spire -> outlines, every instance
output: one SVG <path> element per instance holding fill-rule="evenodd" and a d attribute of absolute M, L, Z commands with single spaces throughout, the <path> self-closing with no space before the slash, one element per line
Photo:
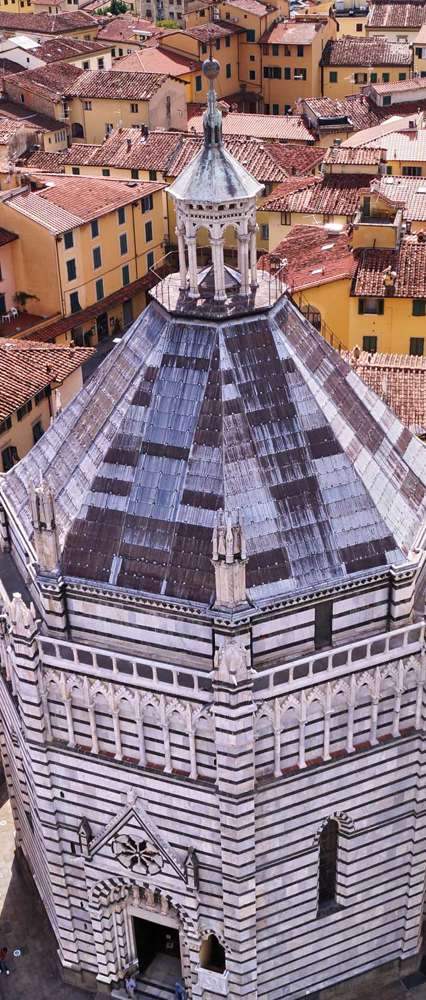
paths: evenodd
<path fill-rule="evenodd" d="M 215 571 L 215 586 L 216 596 L 215 605 L 221 607 L 234 607 L 247 602 L 246 589 L 246 554 L 245 533 L 238 517 L 234 523 L 229 515 L 224 519 L 223 512 L 219 510 L 216 524 L 213 530 L 213 564 Z"/>
<path fill-rule="evenodd" d="M 222 114 L 217 105 L 217 96 L 215 88 L 215 82 L 220 70 L 220 65 L 218 61 L 212 58 L 211 47 L 210 48 L 210 58 L 204 61 L 202 68 L 203 73 L 209 81 L 209 87 L 207 99 L 207 109 L 204 113 L 203 117 L 204 137 L 204 145 L 207 149 L 213 146 L 219 147 L 222 146 Z"/>

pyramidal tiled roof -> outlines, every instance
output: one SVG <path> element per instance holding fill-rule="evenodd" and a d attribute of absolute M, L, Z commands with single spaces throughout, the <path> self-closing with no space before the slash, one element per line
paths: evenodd
<path fill-rule="evenodd" d="M 93 377 L 32 450 L 3 480 L 3 492 L 30 535 L 29 487 L 42 473 L 55 496 L 64 575 L 100 585 L 208 604 L 213 596 L 214 575 L 211 560 L 212 531 L 217 509 L 242 517 L 247 537 L 249 595 L 254 602 L 269 601 L 338 582 L 352 574 L 403 562 L 418 533 L 425 511 L 425 449 L 284 296 L 266 313 L 219 321 L 175 318 L 153 300 Z"/>

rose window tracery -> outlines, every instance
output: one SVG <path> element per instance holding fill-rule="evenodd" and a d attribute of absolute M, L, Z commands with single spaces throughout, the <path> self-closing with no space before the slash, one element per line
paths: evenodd
<path fill-rule="evenodd" d="M 130 835 L 124 835 L 116 839 L 112 846 L 113 853 L 117 860 L 127 869 L 136 874 L 151 875 L 155 874 L 162 869 L 163 859 L 157 848 L 146 839 L 138 839 Z"/>

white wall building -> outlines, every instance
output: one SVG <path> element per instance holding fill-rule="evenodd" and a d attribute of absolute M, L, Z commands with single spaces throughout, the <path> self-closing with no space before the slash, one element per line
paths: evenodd
<path fill-rule="evenodd" d="M 208 62 L 211 87 L 203 150 L 170 190 L 179 203 L 180 270 L 155 288 L 152 301 L 110 356 L 27 457 L 3 478 L 1 489 L 1 544 L 23 576 L 29 594 L 12 598 L 3 615 L 0 650 L 1 745 L 17 832 L 56 935 L 64 976 L 93 989 L 115 992 L 128 969 L 140 969 L 146 996 L 170 997 L 170 975 L 183 978 L 189 998 L 294 999 L 383 964 L 415 966 L 420 945 L 426 867 L 423 752 L 425 731 L 424 624 L 420 600 L 426 469 L 424 448 L 297 311 L 273 277 L 255 270 L 250 252 L 256 182 L 223 149 L 213 86 L 215 66 Z M 191 240 L 202 226 L 212 243 L 212 266 L 197 271 Z M 224 231 L 231 223 L 240 235 L 239 272 L 223 264 Z M 160 991 L 149 986 L 166 969 L 169 980 Z"/>

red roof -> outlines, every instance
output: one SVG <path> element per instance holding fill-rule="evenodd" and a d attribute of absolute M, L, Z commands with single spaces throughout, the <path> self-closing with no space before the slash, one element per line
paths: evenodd
<path fill-rule="evenodd" d="M 84 74 L 82 70 L 74 65 L 60 62 L 53 62 L 36 69 L 24 71 L 19 74 L 19 86 L 24 93 L 30 93 L 54 102 L 62 100 L 71 86 Z M 7 94 L 8 77 L 4 78 L 4 86 Z M 17 84 L 17 78 L 13 76 L 9 78 L 13 84 Z M 58 128 L 63 123 L 58 123 Z"/>
<path fill-rule="evenodd" d="M 81 76 L 67 89 L 68 96 L 86 99 L 126 99 L 132 101 L 143 100 L 150 100 L 170 77 L 162 73 L 122 72 L 115 70 L 100 70 L 80 72 Z"/>
<path fill-rule="evenodd" d="M 201 69 L 201 62 L 175 53 L 171 50 L 164 49 L 158 46 L 143 47 L 117 60 L 114 65 L 115 70 L 132 72 L 169 74 L 175 76 L 180 76 Z"/>
<path fill-rule="evenodd" d="M 292 212 L 311 214 L 339 215 L 351 219 L 359 208 L 360 193 L 369 183 L 369 175 L 334 174 L 321 177 L 314 177 L 310 176 L 286 181 L 276 189 L 262 205 L 262 211 Z"/>
<path fill-rule="evenodd" d="M 392 289 L 392 297 L 413 298 L 426 298 L 426 233 L 419 233 L 406 236 L 402 239 L 399 249 L 369 248 L 357 251 L 358 262 L 352 292 L 356 296 L 363 296 L 382 297 L 387 294 L 384 280 L 386 268 L 395 273 L 394 285 Z"/>
<path fill-rule="evenodd" d="M 278 9 L 271 4 L 265 4 L 256 0 L 227 0 L 228 6 L 232 6 L 247 13 L 251 13 L 260 17 L 265 16 L 265 13 Z"/>
<path fill-rule="evenodd" d="M 8 199 L 8 207 L 28 216 L 52 232 L 59 234 L 94 219 L 132 203 L 149 194 L 162 189 L 163 185 L 153 182 L 134 181 L 129 182 L 106 178 L 94 177 L 41 174 L 37 179 L 48 186 L 21 194 L 17 189 Z"/>
<path fill-rule="evenodd" d="M 370 353 L 356 350 L 349 352 L 342 352 L 343 356 L 363 380 L 396 414 L 398 418 L 415 432 L 424 434 L 426 430 L 426 357 L 416 357 L 405 355 Z"/>
<path fill-rule="evenodd" d="M 397 43 L 381 37 L 364 37 L 358 38 L 349 36 L 345 36 L 336 40 L 329 40 L 324 49 L 320 65 L 325 66 L 351 66 L 355 67 L 398 66 L 411 66 L 412 60 L 412 53 L 408 43 Z"/>
<path fill-rule="evenodd" d="M 380 148 L 358 148 L 339 146 L 332 146 L 327 149 L 323 161 L 325 165 L 331 165 L 370 166 L 378 166 L 385 158 L 385 151 Z"/>
<path fill-rule="evenodd" d="M 0 340 L 0 420 L 4 420 L 41 390 L 52 383 L 61 383 L 93 354 L 93 349 L 58 345 L 45 345 L 40 343 L 20 340 Z"/>
<path fill-rule="evenodd" d="M 279 270 L 279 276 L 292 292 L 345 278 L 351 278 L 355 268 L 354 256 L 351 249 L 348 230 L 345 229 L 337 234 L 322 226 L 304 225 L 295 225 L 279 245 L 270 253 L 260 258 L 264 267 L 277 269 L 277 258 L 286 262 Z"/>
<path fill-rule="evenodd" d="M 373 4 L 370 8 L 369 15 L 367 21 L 367 26 L 373 28 L 386 28 L 390 29 L 401 28 L 411 28 L 415 29 L 421 27 L 426 18 L 424 3 L 418 3 L 407 2 L 405 3 L 385 3 Z"/>
<path fill-rule="evenodd" d="M 263 34 L 260 39 L 260 44 L 311 45 L 317 33 L 327 25 L 327 18 L 317 18 L 308 20 L 294 19 L 279 21 L 269 27 Z"/>
<path fill-rule="evenodd" d="M 36 57 L 48 63 L 107 50 L 108 46 L 104 43 L 94 40 L 88 40 L 78 37 L 60 37 L 46 40 L 39 45 L 35 51 Z"/>
<path fill-rule="evenodd" d="M 125 14 L 109 19 L 100 29 L 97 35 L 98 39 L 114 42 L 126 41 L 136 43 L 135 32 L 155 34 L 161 34 L 162 30 L 149 20 L 136 18 L 129 14 Z"/>
<path fill-rule="evenodd" d="M 270 142 L 267 147 L 270 154 L 280 165 L 289 176 L 306 175 L 315 169 L 323 161 L 326 151 L 325 149 L 318 146 L 310 146 L 285 144 L 278 142 Z"/>
<path fill-rule="evenodd" d="M 19 31 L 34 34 L 50 34 L 55 36 L 59 34 L 66 34 L 75 30 L 84 29 L 92 29 L 98 26 L 98 20 L 90 14 L 82 11 L 61 12 L 57 14 L 50 14 L 42 12 L 36 13 L 9 13 L 2 10 L 0 14 L 0 30 L 12 30 L 15 34 Z"/>
<path fill-rule="evenodd" d="M 274 139 L 291 142 L 308 142 L 313 143 L 313 136 L 302 119 L 301 115 L 269 115 L 250 113 L 229 112 L 223 115 L 222 126 L 224 136 L 235 136 L 262 139 Z M 203 130 L 202 116 L 198 115 L 191 118 L 189 124 L 190 130 L 202 134 Z"/>

